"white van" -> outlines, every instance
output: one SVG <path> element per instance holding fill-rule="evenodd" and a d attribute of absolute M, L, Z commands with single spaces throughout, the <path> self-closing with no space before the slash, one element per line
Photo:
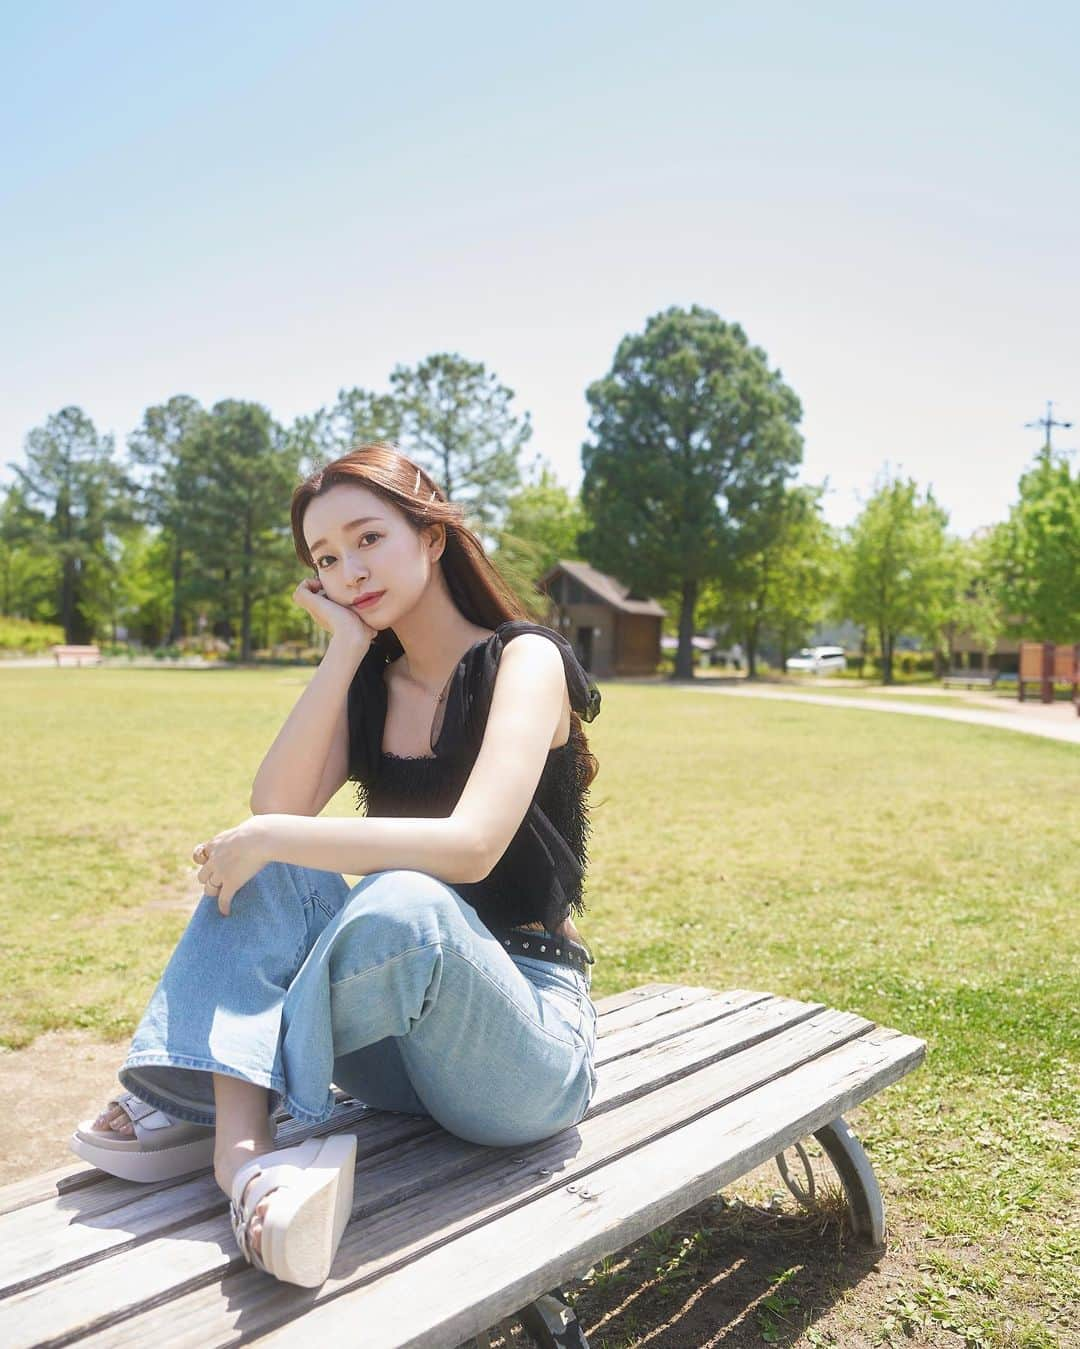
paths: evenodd
<path fill-rule="evenodd" d="M 788 673 L 826 674 L 846 669 L 846 656 L 843 648 L 838 646 L 818 646 L 803 649 L 785 661 L 785 667 Z"/>

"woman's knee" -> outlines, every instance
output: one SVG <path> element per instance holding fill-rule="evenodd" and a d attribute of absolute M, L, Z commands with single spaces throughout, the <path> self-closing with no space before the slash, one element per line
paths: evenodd
<path fill-rule="evenodd" d="M 460 925 L 463 921 L 461 902 L 447 885 L 426 873 L 402 869 L 370 873 L 349 894 L 344 904 L 320 939 L 331 948 L 331 979 L 350 977 L 357 967 L 388 960 L 417 949 L 437 949 L 448 939 L 456 944 L 461 938 Z"/>
<path fill-rule="evenodd" d="M 428 873 L 407 869 L 390 869 L 369 874 L 350 891 L 345 908 L 350 913 L 357 914 L 362 912 L 377 913 L 398 921 L 414 922 L 418 919 L 439 919 L 460 914 L 461 901 L 449 885 Z"/>
<path fill-rule="evenodd" d="M 263 866 L 236 891 L 227 918 L 219 913 L 215 894 L 205 894 L 191 921 L 220 922 L 237 929 L 268 926 L 283 935 L 290 928 L 307 931 L 317 917 L 316 930 L 339 908 L 347 892 L 347 885 L 341 877 L 278 861 L 271 861 Z"/>

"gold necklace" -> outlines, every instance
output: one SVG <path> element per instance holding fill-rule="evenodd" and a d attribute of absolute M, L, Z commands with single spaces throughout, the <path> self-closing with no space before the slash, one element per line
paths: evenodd
<path fill-rule="evenodd" d="M 419 685 L 419 681 L 416 681 L 409 670 L 406 670 L 406 674 L 410 681 L 416 683 L 429 696 L 433 696 L 437 704 L 444 701 L 447 691 L 445 683 L 441 692 L 433 694 L 427 689 L 423 689 L 423 685 Z M 450 682 L 448 678 L 447 683 Z"/>

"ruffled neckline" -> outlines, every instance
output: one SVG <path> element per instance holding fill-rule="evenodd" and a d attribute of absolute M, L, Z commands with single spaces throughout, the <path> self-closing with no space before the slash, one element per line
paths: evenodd
<path fill-rule="evenodd" d="M 429 754 L 402 757 L 383 751 L 382 740 L 386 721 L 388 690 L 384 677 L 385 663 L 372 648 L 361 663 L 347 696 L 350 733 L 350 775 L 358 782 L 373 781 L 382 770 L 402 782 L 408 770 L 399 765 L 435 763 L 442 759 L 455 765 L 473 761 L 480 750 L 488 709 L 496 678 L 501 648 L 520 631 L 538 631 L 555 642 L 562 653 L 572 707 L 585 722 L 593 721 L 600 708 L 600 691 L 579 661 L 568 640 L 553 629 L 521 619 L 509 619 L 499 623 L 490 635 L 478 639 L 463 653 L 448 680 L 440 724 L 435 728 Z M 572 763 L 577 743 L 573 735 L 564 745 L 548 751 L 547 764 Z M 416 768 L 411 771 L 430 777 L 439 770 Z"/>
<path fill-rule="evenodd" d="M 382 759 L 400 763 L 447 763 L 452 762 L 444 755 L 432 755 L 404 756 L 381 750 L 380 754 Z M 572 740 L 569 739 L 561 745 L 549 748 L 548 755 L 553 755 L 572 748 Z"/>

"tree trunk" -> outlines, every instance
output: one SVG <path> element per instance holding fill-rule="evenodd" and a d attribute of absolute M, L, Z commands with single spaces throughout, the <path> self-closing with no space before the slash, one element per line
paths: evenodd
<path fill-rule="evenodd" d="M 244 547 L 244 557 L 242 571 L 241 614 L 241 660 L 247 662 L 251 660 L 252 642 L 252 568 L 251 563 L 253 548 L 251 513 L 249 508 L 245 520 Z"/>
<path fill-rule="evenodd" d="M 751 624 L 746 631 L 747 679 L 753 679 L 757 678 L 757 652 L 759 633 L 759 624 Z"/>
<path fill-rule="evenodd" d="M 890 686 L 893 682 L 893 654 L 894 634 L 883 629 L 881 634 L 883 675 L 883 684 Z"/>
<path fill-rule="evenodd" d="M 74 568 L 74 559 L 66 555 L 63 562 L 62 583 L 61 612 L 61 621 L 64 631 L 64 639 L 66 644 L 74 644 L 74 606 L 73 602 L 74 580 L 73 574 Z"/>
<path fill-rule="evenodd" d="M 679 624 L 679 638 L 674 675 L 674 679 L 692 679 L 694 675 L 693 664 L 694 655 L 692 641 L 694 626 L 694 614 L 697 592 L 697 582 L 693 580 L 685 580 L 682 584 Z"/>
<path fill-rule="evenodd" d="M 177 540 L 174 554 L 172 576 L 173 585 L 172 608 L 172 614 L 168 638 L 168 644 L 175 644 L 182 634 L 180 593 L 182 574 L 182 548 Z"/>

